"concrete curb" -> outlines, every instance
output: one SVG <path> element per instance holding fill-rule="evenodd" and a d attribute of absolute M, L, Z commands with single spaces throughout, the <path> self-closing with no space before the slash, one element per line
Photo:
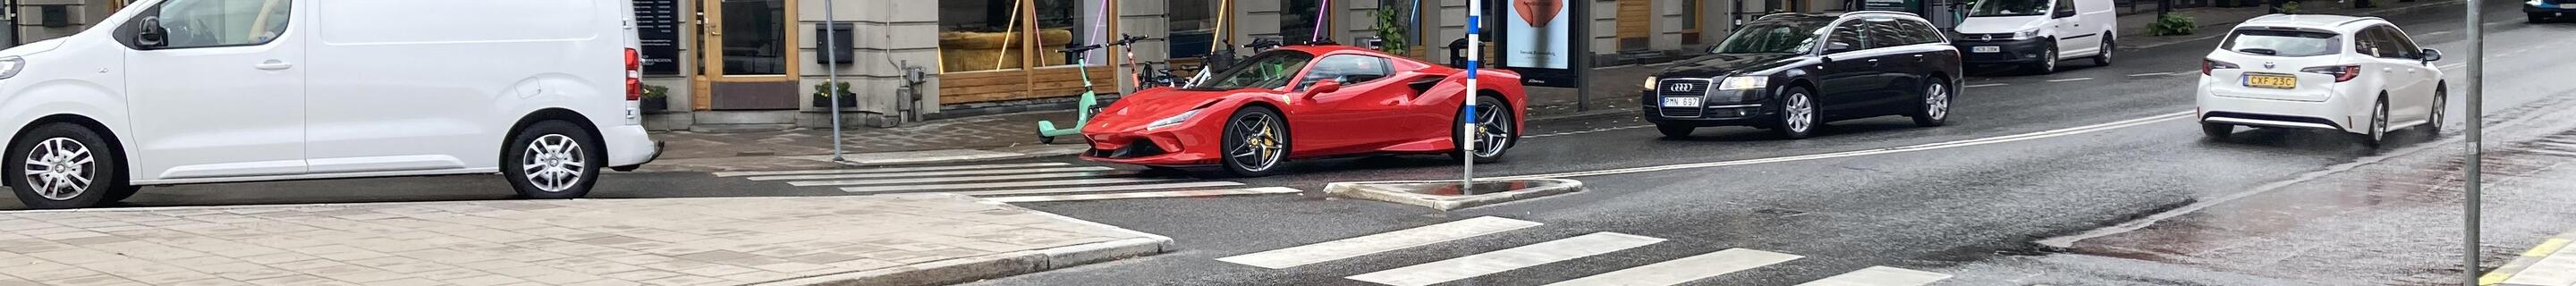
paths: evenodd
<path fill-rule="evenodd" d="M 836 286 L 847 285 L 887 286 L 944 285 L 1037 272 L 1079 265 L 1158 254 L 1164 251 L 1162 247 L 1167 241 L 1145 238 L 1131 238 L 1038 250 L 1022 251 L 944 260 L 873 270 L 752 284 L 778 286 L 801 285 Z"/>
<path fill-rule="evenodd" d="M 1538 183 L 1528 188 L 1501 192 L 1475 195 L 1439 195 L 1425 194 L 1411 190 L 1427 187 L 1455 186 L 1456 181 L 1386 181 L 1364 182 L 1329 182 L 1322 191 L 1329 196 L 1372 200 L 1427 207 L 1445 211 L 1496 204 L 1582 191 L 1587 189 L 1580 181 L 1565 179 L 1510 179 L 1506 180 L 1481 180 L 1476 183 L 1506 183 L 1520 181 Z"/>
<path fill-rule="evenodd" d="M 883 286 L 946 285 L 1032 273 L 1081 265 L 1159 254 L 1176 250 L 1176 244 L 1168 237 L 1022 208 L 1023 211 L 1073 223 L 1093 226 L 1135 235 L 1139 237 L 1042 249 L 1019 251 L 936 261 L 864 271 L 808 277 L 753 284 L 767 286 L 843 286 Z M 983 203 L 1012 208 L 1018 208 L 1004 203 L 978 199 Z"/>
<path fill-rule="evenodd" d="M 840 164 L 846 167 L 865 167 L 973 162 L 1024 159 L 1078 154 L 1088 148 L 1081 145 L 1037 145 L 988 149 L 951 149 L 899 152 L 845 154 L 843 161 L 833 161 L 829 155 L 794 156 L 790 158 L 831 162 Z"/>
<path fill-rule="evenodd" d="M 2383 8 L 2355 13 L 2364 15 L 2375 14 L 2407 12 L 2425 8 L 2449 5 L 2458 3 L 2451 1 L 2439 1 L 2435 2 L 2418 3 L 2413 5 Z M 2224 35 L 2209 35 L 2168 42 L 2141 45 L 2120 47 L 2121 50 L 2135 50 L 2146 49 L 2204 40 L 2219 37 Z M 2217 23 L 2203 24 L 2199 28 L 2223 27 L 2242 23 L 2243 19 Z M 2135 34 L 2118 35 L 2123 38 L 2146 36 L 2144 32 Z"/>
<path fill-rule="evenodd" d="M 2571 242 L 2576 242 L 2576 229 L 2555 235 L 2546 239 L 2541 243 L 2522 253 L 2513 260 L 2479 277 L 2479 285 L 2537 286 L 2546 284 L 2505 283 L 2522 274 L 2521 272 L 2562 251 Z M 2570 279 L 2565 276 L 2576 275 L 2576 273 L 2548 273 L 2551 278 Z"/>

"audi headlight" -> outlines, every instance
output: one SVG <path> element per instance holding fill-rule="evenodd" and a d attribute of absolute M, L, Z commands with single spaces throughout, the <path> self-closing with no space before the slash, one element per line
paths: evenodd
<path fill-rule="evenodd" d="M 2015 32 L 2012 39 L 2015 40 L 2025 40 L 2032 39 L 2038 37 L 2039 30 L 2035 29 L 2026 30 Z"/>
<path fill-rule="evenodd" d="M 1640 87 L 1647 90 L 1655 90 L 1658 83 L 1658 78 L 1655 76 L 1648 76 Z"/>
<path fill-rule="evenodd" d="M 11 78 L 18 74 L 23 68 L 25 62 L 22 57 L 14 56 L 0 57 L 0 79 L 4 79 Z"/>
<path fill-rule="evenodd" d="M 1146 128 L 1149 130 L 1178 125 L 1193 117 L 1198 114 L 1201 110 L 1191 110 L 1180 114 L 1157 120 L 1149 123 Z"/>
<path fill-rule="evenodd" d="M 1735 77 L 1727 77 L 1721 79 L 1717 90 L 1742 90 L 1759 89 L 1767 87 L 1767 77 L 1755 76 L 1737 76 Z"/>

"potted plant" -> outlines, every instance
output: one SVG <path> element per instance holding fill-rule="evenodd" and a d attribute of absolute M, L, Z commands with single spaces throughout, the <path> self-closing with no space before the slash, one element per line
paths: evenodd
<path fill-rule="evenodd" d="M 814 85 L 814 91 L 811 95 L 811 107 L 829 107 L 836 103 L 841 107 L 855 107 L 857 101 L 854 93 L 850 91 L 848 82 L 827 82 L 829 81 Z M 832 96 L 831 91 L 836 89 L 840 91 L 838 96 Z"/>
<path fill-rule="evenodd" d="M 641 97 L 639 108 L 645 112 L 653 112 L 662 111 L 667 108 L 667 87 L 655 85 L 645 85 Z"/>

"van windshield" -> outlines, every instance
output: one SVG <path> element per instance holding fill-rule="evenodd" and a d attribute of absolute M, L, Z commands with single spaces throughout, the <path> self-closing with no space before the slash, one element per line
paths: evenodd
<path fill-rule="evenodd" d="M 2286 57 L 2302 57 L 2334 54 L 2340 51 L 2340 41 L 2337 34 L 2323 32 L 2263 29 L 2244 29 L 2235 31 L 2226 41 L 2222 42 L 2220 49 L 2247 54 Z"/>
<path fill-rule="evenodd" d="M 1750 24 L 1727 37 L 1720 45 L 1712 50 L 1716 54 L 1772 53 L 1801 53 L 1811 49 L 1815 33 L 1823 26 L 1824 22 L 1814 21 L 1790 21 L 1786 22 L 1758 22 Z"/>
<path fill-rule="evenodd" d="M 2047 13 L 2050 0 L 1987 0 L 1974 2 L 1968 17 L 2002 17 L 2043 15 Z"/>

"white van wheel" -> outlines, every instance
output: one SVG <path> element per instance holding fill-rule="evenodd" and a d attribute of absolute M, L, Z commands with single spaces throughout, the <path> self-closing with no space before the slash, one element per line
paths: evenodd
<path fill-rule="evenodd" d="M 123 166 L 116 146 L 108 143 L 96 132 L 84 126 L 68 123 L 50 123 L 30 130 L 8 147 L 5 159 L 16 165 L 5 169 L 7 184 L 23 204 L 33 209 L 62 209 L 91 207 L 109 201 L 104 198 L 115 192 L 128 189 L 121 173 Z"/>
<path fill-rule="evenodd" d="M 605 153 L 598 139 L 586 130 L 572 123 L 556 120 L 549 120 L 532 124 L 516 134 L 506 147 L 501 161 L 506 177 L 521 196 L 539 199 L 561 199 L 582 197 L 591 189 L 605 163 Z"/>

